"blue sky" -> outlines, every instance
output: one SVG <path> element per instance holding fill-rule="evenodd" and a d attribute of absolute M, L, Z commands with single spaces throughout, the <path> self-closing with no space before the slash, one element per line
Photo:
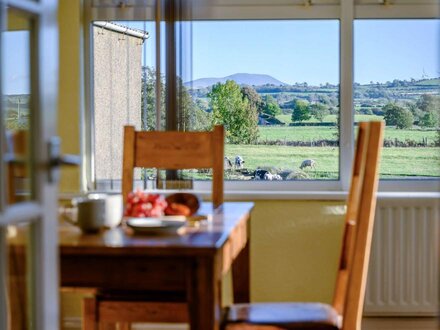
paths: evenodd
<path fill-rule="evenodd" d="M 305 82 L 316 85 L 327 83 L 337 83 L 339 79 L 339 22 L 335 20 L 331 21 L 284 21 L 260 22 L 256 21 L 226 22 L 197 22 L 193 24 L 193 79 L 205 77 L 222 77 L 239 72 L 269 74 L 286 83 Z M 431 78 L 440 76 L 440 54 L 439 50 L 440 24 L 438 20 L 358 20 L 354 25 L 355 39 L 355 81 L 360 83 L 381 82 L 396 79 L 420 79 L 424 75 Z"/>
<path fill-rule="evenodd" d="M 305 82 L 314 85 L 339 82 L 339 22 L 335 20 L 322 20 L 304 21 L 229 21 L 193 22 L 187 35 L 192 37 L 192 55 L 185 54 L 193 59 L 186 62 L 192 62 L 191 72 L 184 72 L 183 81 L 207 77 L 222 77 L 237 73 L 253 73 L 268 74 L 286 83 Z M 355 81 L 361 83 L 390 81 L 394 79 L 415 79 L 440 77 L 440 20 L 357 20 L 354 25 L 355 39 Z M 27 32 L 4 32 L 5 53 L 4 90 L 5 94 L 25 94 L 29 92 L 29 68 L 28 64 L 29 42 Z M 155 31 L 153 22 L 135 22 L 129 26 L 148 30 L 151 36 L 146 45 L 146 63 L 151 66 L 154 62 Z"/>

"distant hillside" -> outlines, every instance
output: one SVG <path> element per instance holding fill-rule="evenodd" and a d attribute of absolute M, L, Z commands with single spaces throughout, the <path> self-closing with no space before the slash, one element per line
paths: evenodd
<path fill-rule="evenodd" d="M 208 87 L 220 82 L 223 83 L 228 80 L 232 80 L 241 85 L 260 86 L 268 84 L 278 86 L 286 86 L 287 84 L 280 81 L 273 77 L 269 75 L 261 74 L 237 73 L 226 77 L 218 78 L 203 78 L 195 80 L 190 82 L 186 82 L 184 85 L 195 89 Z"/>

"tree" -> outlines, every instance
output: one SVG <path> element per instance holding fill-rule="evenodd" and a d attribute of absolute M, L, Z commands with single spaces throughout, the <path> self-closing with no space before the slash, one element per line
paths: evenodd
<path fill-rule="evenodd" d="M 178 120 L 179 130 L 188 131 L 201 131 L 210 129 L 211 123 L 210 114 L 203 110 L 193 99 L 186 88 L 183 84 L 182 80 L 179 77 L 177 83 L 178 90 L 177 101 L 179 106 L 178 109 Z M 144 67 L 142 74 L 141 106 L 142 110 L 141 120 L 143 130 L 156 130 L 156 119 L 157 115 L 156 110 L 156 74 L 155 70 L 149 67 Z M 162 129 L 165 125 L 165 95 L 166 91 L 165 84 L 162 76 L 159 83 L 161 88 L 160 115 L 160 121 Z"/>
<path fill-rule="evenodd" d="M 420 118 L 419 123 L 420 126 L 425 127 L 438 127 L 439 125 L 439 115 L 438 111 L 432 110 L 430 110 L 424 114 L 422 118 Z"/>
<path fill-rule="evenodd" d="M 281 110 L 278 104 L 274 98 L 272 96 L 268 95 L 265 99 L 265 103 L 264 105 L 263 112 L 269 115 L 274 116 L 281 114 Z"/>
<path fill-rule="evenodd" d="M 256 108 L 251 106 L 247 98 L 243 96 L 239 85 L 235 81 L 227 80 L 224 84 L 218 83 L 213 86 L 211 91 L 208 95 L 212 112 L 212 121 L 213 125 L 218 124 L 224 125 L 226 132 L 226 142 L 233 144 L 246 144 L 255 143 L 258 137 L 258 114 Z"/>
<path fill-rule="evenodd" d="M 299 122 L 308 120 L 311 118 L 310 111 L 308 104 L 304 101 L 299 100 L 295 100 L 293 110 L 292 117 L 292 121 L 295 122 Z"/>
<path fill-rule="evenodd" d="M 407 129 L 412 127 L 414 120 L 414 118 L 411 112 L 408 110 L 404 108 L 400 108 L 403 109 L 399 112 L 399 116 L 397 118 L 396 128 L 401 129 Z"/>
<path fill-rule="evenodd" d="M 244 86 L 241 88 L 241 92 L 243 95 L 243 97 L 247 98 L 251 106 L 255 107 L 258 112 L 258 113 L 262 113 L 264 109 L 265 104 L 260 95 L 256 91 L 253 87 L 249 86 Z"/>
<path fill-rule="evenodd" d="M 179 130 L 184 131 L 205 131 L 211 129 L 211 115 L 198 106 L 198 105 L 191 96 L 179 77 L 177 82 L 178 88 L 177 102 L 178 106 L 178 126 Z"/>
<path fill-rule="evenodd" d="M 396 104 L 392 103 L 387 103 L 383 108 L 384 114 L 384 118 L 386 125 L 391 126 L 395 126 L 400 129 L 411 128 L 413 124 L 414 118 L 413 114 L 409 110 L 402 107 Z"/>
<path fill-rule="evenodd" d="M 141 102 L 141 106 L 142 112 L 141 117 L 142 129 L 147 130 L 156 130 L 156 115 L 157 117 L 156 108 L 156 74 L 155 70 L 150 67 L 143 67 L 142 74 Z M 162 76 L 159 83 L 161 89 L 160 112 L 160 117 L 161 127 L 164 127 L 165 123 L 165 85 L 163 81 L 163 77 Z"/>
<path fill-rule="evenodd" d="M 417 101 L 415 105 L 416 106 L 419 119 L 419 125 L 425 127 L 435 127 L 439 125 L 440 109 L 440 97 L 435 95 L 423 94 Z"/>
<path fill-rule="evenodd" d="M 325 117 L 330 114 L 329 108 L 323 104 L 319 103 L 314 103 L 316 104 L 311 104 L 309 107 L 311 115 L 316 118 L 319 122 L 322 122 Z"/>
<path fill-rule="evenodd" d="M 439 111 L 440 103 L 440 96 L 433 95 L 429 94 L 422 94 L 418 100 L 417 99 L 416 105 L 418 109 L 425 113 L 431 111 L 431 110 L 435 110 Z"/>

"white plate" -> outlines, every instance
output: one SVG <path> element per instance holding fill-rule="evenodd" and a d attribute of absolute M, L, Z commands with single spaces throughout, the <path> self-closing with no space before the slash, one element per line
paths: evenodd
<path fill-rule="evenodd" d="M 131 228 L 137 233 L 158 234 L 167 234 L 174 233 L 181 227 L 185 225 L 186 221 L 186 217 L 182 216 L 165 216 L 161 217 L 157 217 L 137 218 L 132 217 L 126 218 L 126 224 Z"/>

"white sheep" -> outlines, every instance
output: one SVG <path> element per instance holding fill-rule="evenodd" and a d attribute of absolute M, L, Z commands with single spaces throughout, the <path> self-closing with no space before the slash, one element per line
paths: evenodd
<path fill-rule="evenodd" d="M 235 168 L 238 169 L 242 169 L 243 167 L 244 162 L 245 164 L 244 158 L 239 155 L 238 154 L 235 158 Z"/>
<path fill-rule="evenodd" d="M 233 166 L 233 165 L 230 159 L 226 156 L 224 158 L 224 170 L 230 170 Z"/>
<path fill-rule="evenodd" d="M 274 176 L 272 173 L 268 172 L 264 174 L 264 180 L 267 180 L 272 181 Z"/>
<path fill-rule="evenodd" d="M 306 169 L 304 168 L 309 167 L 315 169 L 316 167 L 316 161 L 312 159 L 307 159 L 303 161 L 300 166 L 300 169 Z"/>

